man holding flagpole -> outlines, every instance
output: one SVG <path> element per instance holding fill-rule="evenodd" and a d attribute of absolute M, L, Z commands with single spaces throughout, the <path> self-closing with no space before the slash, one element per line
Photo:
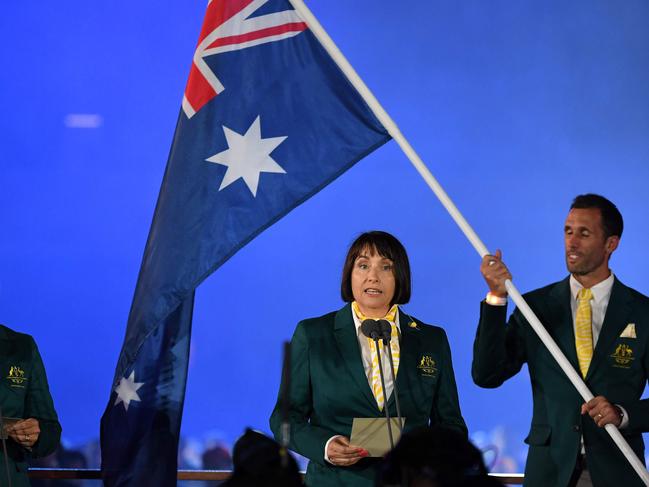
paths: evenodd
<path fill-rule="evenodd" d="M 596 397 L 584 404 L 578 393 L 519 311 L 515 310 L 505 326 L 507 297 L 504 281 L 512 278 L 498 251 L 495 255 L 486 255 L 482 260 L 481 271 L 489 287 L 487 298 L 482 302 L 480 320 L 474 346 L 472 373 L 475 384 L 490 388 L 497 387 L 514 375 L 527 363 L 532 383 L 534 407 L 531 429 L 526 441 L 530 446 L 525 472 L 525 486 L 585 486 L 644 485 L 602 427 L 610 423 L 620 428 L 632 448 L 640 458 L 644 458 L 644 445 L 641 433 L 649 430 L 649 400 L 640 398 L 646 384 L 649 370 L 649 298 L 621 283 L 608 267 L 610 257 L 618 246 L 623 228 L 622 216 L 613 203 L 598 194 L 578 195 L 573 202 L 564 226 L 565 258 L 570 276 L 559 282 L 528 293 L 524 297 Z"/>

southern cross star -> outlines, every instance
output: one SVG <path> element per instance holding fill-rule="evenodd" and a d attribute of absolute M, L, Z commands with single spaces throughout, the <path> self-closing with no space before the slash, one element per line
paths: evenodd
<path fill-rule="evenodd" d="M 123 402 L 126 411 L 127 411 L 131 401 L 141 401 L 137 391 L 144 383 L 135 382 L 134 372 L 133 370 L 128 378 L 122 377 L 119 383 L 115 390 L 117 397 L 114 406 L 122 402 Z"/>
<path fill-rule="evenodd" d="M 285 170 L 270 157 L 270 153 L 282 143 L 287 137 L 286 136 L 261 139 L 260 119 L 259 115 L 248 129 L 245 134 L 241 135 L 223 125 L 224 132 L 229 148 L 210 157 L 205 161 L 227 166 L 227 170 L 219 188 L 220 191 L 241 177 L 255 198 L 261 172 L 286 174 Z"/>

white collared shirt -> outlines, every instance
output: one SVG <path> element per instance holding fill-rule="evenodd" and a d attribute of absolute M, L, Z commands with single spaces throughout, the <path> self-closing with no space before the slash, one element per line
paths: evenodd
<path fill-rule="evenodd" d="M 590 303 L 591 307 L 591 325 L 592 331 L 593 349 L 595 348 L 600 334 L 610 299 L 612 288 L 614 281 L 614 275 L 612 271 L 609 277 L 590 288 L 593 296 Z M 578 305 L 577 297 L 580 290 L 585 287 L 571 274 L 570 276 L 571 304 L 571 308 L 574 328 L 576 334 L 576 313 Z M 624 412 L 623 417 L 619 428 L 625 428 L 628 424 L 629 418 L 625 409 L 619 405 L 617 405 Z M 585 453 L 583 442 L 583 435 L 582 438 L 582 453 Z"/>

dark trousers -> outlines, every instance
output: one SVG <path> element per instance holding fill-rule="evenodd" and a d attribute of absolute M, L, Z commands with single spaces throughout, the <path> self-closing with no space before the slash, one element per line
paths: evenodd
<path fill-rule="evenodd" d="M 579 453 L 577 460 L 574 470 L 569 483 L 567 487 L 592 487 L 592 482 L 588 468 L 585 455 Z"/>

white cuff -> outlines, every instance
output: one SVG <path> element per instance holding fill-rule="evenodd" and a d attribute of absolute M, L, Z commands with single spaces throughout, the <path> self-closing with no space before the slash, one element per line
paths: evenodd
<path fill-rule="evenodd" d="M 324 460 L 333 465 L 329 459 L 327 452 L 328 451 L 328 447 L 331 441 L 336 438 L 342 437 L 342 435 L 336 435 L 332 437 L 326 442 L 324 450 Z"/>
<path fill-rule="evenodd" d="M 487 304 L 494 306 L 503 306 L 507 305 L 507 297 L 500 297 L 495 295 L 490 292 L 488 292 L 486 297 L 485 300 Z"/>
<path fill-rule="evenodd" d="M 629 422 L 629 418 L 627 412 L 621 405 L 617 404 L 614 405 L 619 408 L 622 412 L 622 417 L 620 426 L 617 428 L 622 429 L 627 427 Z"/>

